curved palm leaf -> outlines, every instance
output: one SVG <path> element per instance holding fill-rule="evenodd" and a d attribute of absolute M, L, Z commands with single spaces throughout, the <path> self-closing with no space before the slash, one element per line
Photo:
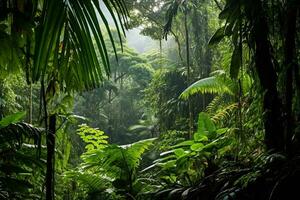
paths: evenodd
<path fill-rule="evenodd" d="M 107 32 L 116 54 L 114 42 L 106 17 L 103 12 L 103 9 L 98 0 L 45 0 L 44 3 L 43 13 L 41 17 L 41 23 L 36 33 L 36 37 L 33 68 L 32 73 L 32 80 L 35 82 L 41 78 L 43 79 L 51 67 L 53 72 L 58 73 L 58 82 L 62 83 L 65 90 L 73 89 L 77 90 L 90 89 L 99 86 L 103 78 L 104 71 L 109 76 L 109 59 L 103 34 L 103 29 Z M 104 5 L 107 9 L 114 20 L 115 25 L 118 31 L 120 40 L 121 40 L 120 26 L 123 30 L 123 24 L 127 24 L 127 17 L 128 13 L 123 0 L 104 0 Z M 103 28 L 100 26 L 102 20 Z M 119 16 L 116 18 L 115 13 Z"/>
<path fill-rule="evenodd" d="M 196 82 L 190 86 L 185 90 L 184 90 L 180 96 L 181 98 L 186 99 L 193 95 L 197 93 L 203 93 L 201 94 L 208 93 L 222 94 L 225 93 L 232 94 L 232 92 L 230 88 L 228 87 L 226 83 L 219 78 L 215 76 L 210 77 L 206 78 L 200 80 Z"/>

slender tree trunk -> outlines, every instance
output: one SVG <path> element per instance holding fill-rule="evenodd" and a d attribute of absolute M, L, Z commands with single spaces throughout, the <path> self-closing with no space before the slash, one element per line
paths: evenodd
<path fill-rule="evenodd" d="M 184 17 L 185 15 L 184 22 L 185 30 L 186 48 L 186 55 L 187 73 L 187 82 L 189 86 L 191 83 L 191 77 L 190 60 L 190 53 L 189 46 L 190 48 L 189 41 L 189 34 L 187 22 L 188 13 L 187 6 L 187 2 L 185 2 L 185 10 Z M 188 100 L 189 118 L 189 136 L 191 139 L 193 132 L 193 117 L 192 106 L 192 102 L 190 98 Z"/>
<path fill-rule="evenodd" d="M 32 124 L 33 112 L 33 92 L 32 83 L 30 83 L 29 87 L 30 91 L 29 102 L 29 123 Z"/>
<path fill-rule="evenodd" d="M 182 53 L 180 52 L 182 52 L 181 47 L 180 41 L 178 36 L 171 30 L 171 32 L 174 38 L 177 45 L 178 51 L 178 55 L 180 59 L 181 62 L 183 62 L 183 60 Z"/>
<path fill-rule="evenodd" d="M 31 72 L 30 55 L 31 57 L 30 52 L 31 42 L 30 37 L 31 36 L 27 35 L 26 40 L 26 56 L 25 54 L 26 60 L 26 74 L 27 84 L 29 84 L 29 116 L 29 120 L 28 120 L 31 125 L 32 123 L 32 112 L 33 108 L 32 95 L 32 87 Z"/>
<path fill-rule="evenodd" d="M 54 163 L 55 159 L 55 143 L 56 123 L 56 116 L 55 114 L 51 114 L 49 118 L 49 129 L 47 135 L 47 162 L 46 181 L 46 200 L 53 200 L 54 198 L 54 181 L 55 167 Z"/>
<path fill-rule="evenodd" d="M 0 78 L 0 121 L 4 116 L 4 106 L 2 102 L 4 101 L 2 99 L 4 98 L 3 89 L 4 79 Z"/>
<path fill-rule="evenodd" d="M 295 72 L 296 68 L 295 64 L 296 58 L 296 24 L 297 10 L 295 6 L 288 2 L 286 16 L 285 38 L 284 51 L 284 60 L 285 60 L 284 64 L 286 68 L 285 79 L 285 112 L 286 116 L 285 131 L 285 149 L 290 155 L 291 153 L 292 141 L 292 137 L 294 133 L 294 120 L 292 111 L 293 89 L 293 72 Z"/>
<path fill-rule="evenodd" d="M 296 57 L 294 69 L 295 88 L 296 92 L 296 100 L 295 104 L 297 107 L 295 109 L 295 121 L 296 123 L 300 123 L 300 90 L 300 77 L 298 61 L 298 57 Z M 300 42 L 299 36 L 296 33 L 296 43 L 299 44 Z M 298 20 L 300 19 L 300 7 L 298 10 Z M 298 46 L 300 45 L 297 45 L 296 49 L 300 48 Z M 298 21 L 298 27 L 300 25 Z M 296 29 L 298 28 L 297 26 Z"/>
<path fill-rule="evenodd" d="M 271 47 L 270 43 L 268 39 L 268 25 L 266 17 L 260 0 L 254 0 L 252 6 L 254 7 L 252 11 L 253 15 L 254 37 L 256 47 L 255 52 L 255 61 L 256 69 L 260 82 L 261 86 L 264 91 L 263 104 L 263 108 L 265 115 L 264 123 L 265 129 L 265 142 L 268 150 L 271 150 L 277 152 L 284 150 L 284 146 L 283 139 L 284 129 L 282 123 L 282 103 L 279 97 L 277 86 L 277 76 L 273 62 L 271 52 Z"/>
<path fill-rule="evenodd" d="M 163 65 L 162 60 L 162 39 L 160 39 L 159 42 L 159 50 L 160 54 L 159 59 L 160 59 L 159 63 L 159 67 L 162 68 L 162 63 Z"/>

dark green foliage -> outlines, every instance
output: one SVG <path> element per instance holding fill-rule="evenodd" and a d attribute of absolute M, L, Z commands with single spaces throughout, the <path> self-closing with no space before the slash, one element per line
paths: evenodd
<path fill-rule="evenodd" d="M 79 187 L 84 187 L 89 199 L 93 193 L 98 192 L 100 196 L 102 195 L 111 193 L 114 195 L 121 195 L 120 198 L 130 198 L 130 196 L 135 196 L 139 193 L 142 182 L 138 178 L 138 167 L 143 153 L 151 146 L 154 139 L 141 140 L 135 143 L 120 146 L 113 144 L 107 144 L 106 138 L 103 136 L 99 137 L 104 132 L 82 125 L 78 131 L 82 138 L 87 144 L 86 148 L 87 150 L 82 156 L 83 163 L 77 171 L 69 171 L 65 173 L 66 179 L 70 181 L 76 180 L 79 184 Z M 96 145 L 91 148 L 91 139 Z"/>
<path fill-rule="evenodd" d="M 0 6 L 0 199 L 45 199 L 49 200 L 120 199 L 152 200 L 157 199 L 223 200 L 230 199 L 246 200 L 259 199 L 298 199 L 300 171 L 299 167 L 300 139 L 299 134 L 300 106 L 299 49 L 300 5 L 298 1 L 260 0 L 245 1 L 231 0 L 125 0 L 79 0 L 3 1 Z M 151 45 L 140 42 L 139 38 L 129 37 L 128 43 L 124 36 L 129 27 L 157 41 Z M 134 43 L 148 48 L 153 50 L 141 54 L 130 47 Z"/>
<path fill-rule="evenodd" d="M 41 140 L 42 130 L 25 123 L 19 122 L 26 113 L 16 113 L 18 114 L 11 115 L 4 118 L 0 121 L 1 126 L 0 129 L 0 152 L 1 156 L 0 163 L 0 199 L 38 199 L 42 193 L 41 188 L 41 183 L 37 183 L 43 179 L 43 176 L 45 164 L 40 157 L 45 155 L 41 153 Z"/>

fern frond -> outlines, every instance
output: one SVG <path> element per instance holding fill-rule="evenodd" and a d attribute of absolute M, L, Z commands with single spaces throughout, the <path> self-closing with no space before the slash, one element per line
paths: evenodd
<path fill-rule="evenodd" d="M 150 139 L 142 140 L 132 144 L 130 146 L 127 150 L 126 152 L 126 156 L 129 158 L 127 159 L 130 167 L 133 168 L 137 168 L 137 165 L 138 167 L 142 155 L 145 151 L 146 150 L 151 146 L 153 142 L 156 138 L 152 138 Z"/>
<path fill-rule="evenodd" d="M 238 104 L 236 103 L 232 103 L 228 105 L 227 105 L 222 108 L 218 109 L 215 114 L 211 117 L 214 122 L 218 122 L 223 121 L 231 117 L 234 110 L 238 108 Z"/>
<path fill-rule="evenodd" d="M 206 108 L 206 112 L 211 115 L 211 114 L 215 113 L 219 106 L 223 104 L 224 104 L 224 100 L 223 95 L 219 95 L 217 96 L 208 104 Z"/>
<path fill-rule="evenodd" d="M 109 184 L 112 180 L 109 177 L 100 175 L 97 173 L 86 172 L 78 171 L 69 171 L 64 174 L 64 175 L 67 180 L 70 180 L 78 182 L 81 186 L 84 186 L 88 188 L 90 192 L 91 191 L 103 191 L 109 187 L 108 182 Z"/>
<path fill-rule="evenodd" d="M 78 130 L 77 131 L 77 132 L 86 144 L 87 144 L 85 148 L 89 151 L 91 151 L 97 149 L 102 149 L 106 147 L 108 143 L 107 138 L 108 140 L 108 136 L 105 135 L 103 131 L 93 128 L 90 127 L 85 124 L 81 124 L 83 125 L 80 125 Z"/>

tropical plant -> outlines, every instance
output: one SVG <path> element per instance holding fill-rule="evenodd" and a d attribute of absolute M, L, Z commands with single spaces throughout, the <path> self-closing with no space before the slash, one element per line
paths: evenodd
<path fill-rule="evenodd" d="M 67 1 L 57 0 L 51 1 L 46 0 L 42 1 L 15 2 L 11 4 L 7 1 L 1 2 L 1 9 L 4 13 L 0 20 L 13 27 L 11 30 L 8 25 L 1 29 L 1 33 L 6 36 L 6 41 L 17 38 L 25 42 L 16 45 L 12 42 L 13 50 L 24 47 L 26 65 L 25 69 L 29 84 L 34 83 L 40 80 L 43 96 L 45 127 L 47 131 L 47 151 L 46 199 L 51 200 L 54 198 L 53 182 L 54 180 L 54 165 L 56 121 L 56 113 L 52 111 L 49 113 L 47 106 L 49 102 L 60 90 L 64 92 L 69 91 L 89 89 L 94 88 L 99 86 L 103 79 L 104 72 L 109 76 L 109 61 L 105 42 L 103 38 L 103 29 L 107 31 L 114 50 L 116 52 L 114 43 L 107 20 L 99 1 Z M 125 35 L 123 23 L 126 23 L 128 14 L 123 0 L 105 1 L 102 2 L 108 10 L 116 26 L 120 40 L 121 38 L 121 30 Z M 12 62 L 5 60 L 3 66 L 6 70 Z M 15 20 L 7 20 L 11 15 Z M 103 27 L 100 26 L 100 19 L 103 23 Z M 97 56 L 98 52 L 100 55 L 100 60 Z M 19 22 L 25 20 L 24 24 Z M 113 12 L 117 11 L 117 15 Z"/>
<path fill-rule="evenodd" d="M 258 0 L 250 2 L 241 2 L 230 0 L 226 4 L 218 17 L 227 22 L 215 33 L 210 42 L 212 44 L 218 43 L 226 37 L 230 37 L 234 48 L 231 59 L 230 74 L 232 78 L 236 79 L 244 65 L 243 52 L 249 50 L 252 62 L 247 66 L 256 72 L 257 86 L 259 87 L 258 91 L 262 91 L 264 102 L 262 106 L 264 114 L 265 138 L 265 142 L 267 147 L 270 151 L 281 152 L 289 151 L 292 143 L 293 127 L 292 116 L 296 114 L 292 112 L 293 104 L 293 99 L 298 99 L 291 94 L 298 89 L 293 86 L 292 82 L 296 82 L 298 78 L 293 77 L 293 71 L 298 75 L 298 67 L 286 67 L 293 65 L 293 60 L 297 57 L 295 53 L 296 45 L 296 27 L 297 25 L 296 14 L 299 4 L 294 1 L 282 2 L 278 1 L 265 3 Z M 278 88 L 280 82 L 286 88 L 283 91 Z M 290 133 L 287 139 L 285 135 L 286 131 Z M 275 9 L 281 14 L 274 14 Z M 287 117 L 283 117 L 283 112 L 287 114 Z M 279 81 L 281 76 L 283 76 L 283 81 Z M 284 27 L 283 24 L 290 24 Z M 287 123 L 280 123 L 285 120 Z M 283 20 L 281 16 L 286 16 Z M 282 20 L 282 24 L 277 22 Z M 282 54 L 282 48 L 284 53 Z"/>
<path fill-rule="evenodd" d="M 187 99 L 196 94 L 209 94 L 216 95 L 212 101 L 208 104 L 207 108 L 207 112 L 211 114 L 213 120 L 221 122 L 231 117 L 234 117 L 238 110 L 236 109 L 242 109 L 238 106 L 241 104 L 246 104 L 246 97 L 249 93 L 251 88 L 251 78 L 247 74 L 243 74 L 243 79 L 239 81 L 232 80 L 223 70 L 217 70 L 219 71 L 211 72 L 212 76 L 208 77 L 195 82 L 187 88 L 181 93 L 180 98 Z"/>
<path fill-rule="evenodd" d="M 41 137 L 43 130 L 26 123 L 20 122 L 26 112 L 20 112 L 4 117 L 0 122 L 0 152 L 1 156 L 0 163 L 0 199 L 39 199 L 39 196 L 42 195 L 42 186 L 41 182 L 43 178 L 45 163 L 41 158 L 45 156 L 43 148 L 41 145 Z"/>
<path fill-rule="evenodd" d="M 218 169 L 218 159 L 220 159 L 228 153 L 231 149 L 230 143 L 232 142 L 233 138 L 227 134 L 228 130 L 227 128 L 217 129 L 214 123 L 206 113 L 199 113 L 197 132 L 194 133 L 192 140 L 186 140 L 169 147 L 167 151 L 161 153 L 160 158 L 154 161 L 154 164 L 143 170 L 145 172 L 157 167 L 159 168 L 158 173 L 160 180 L 168 186 L 175 187 L 185 187 L 197 185 L 198 181 L 202 178 L 209 175 Z M 171 191 L 162 186 L 157 194 L 162 195 L 162 191 L 169 192 Z"/>
<path fill-rule="evenodd" d="M 89 194 L 93 194 L 104 195 L 108 192 L 114 193 L 130 199 L 132 197 L 137 195 L 141 188 L 141 183 L 137 176 L 140 162 L 142 154 L 151 146 L 154 139 L 150 139 L 139 141 L 135 143 L 120 146 L 107 143 L 107 136 L 103 135 L 103 132 L 89 127 L 84 125 L 77 130 L 82 139 L 87 143 L 86 147 L 87 151 L 81 156 L 83 161 L 78 170 L 65 173 L 67 179 L 75 179 L 86 188 Z"/>

